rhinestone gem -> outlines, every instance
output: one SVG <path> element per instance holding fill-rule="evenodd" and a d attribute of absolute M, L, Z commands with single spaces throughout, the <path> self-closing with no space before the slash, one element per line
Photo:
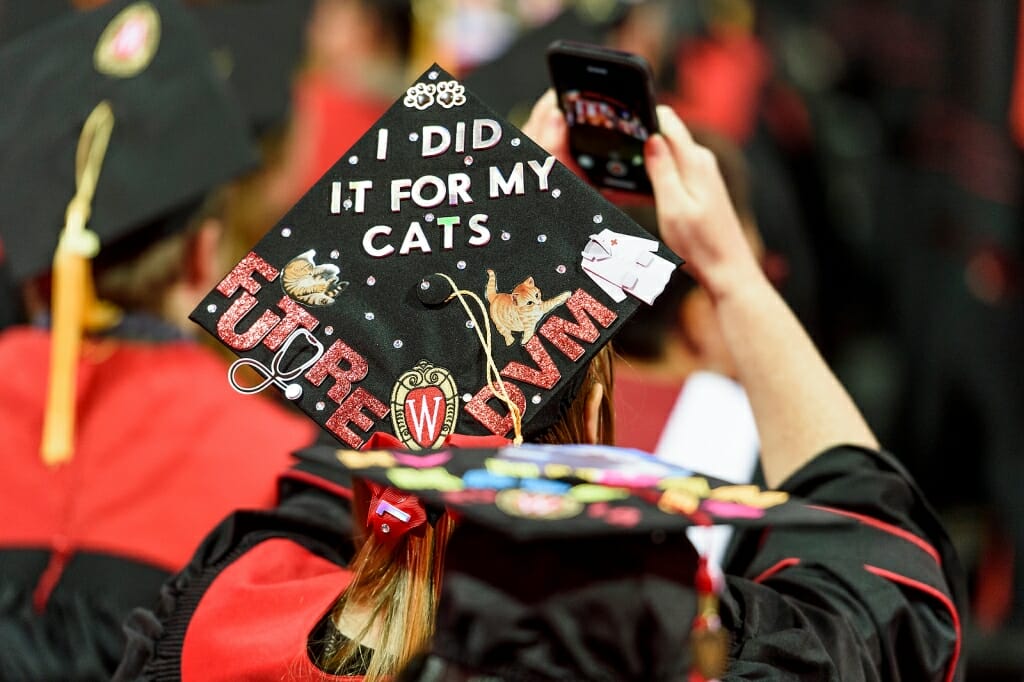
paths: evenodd
<path fill-rule="evenodd" d="M 412 131 L 409 135 L 409 141 L 414 142 L 418 141 L 419 137 L 418 133 Z"/>
<path fill-rule="evenodd" d="M 376 280 L 374 276 L 371 276 L 367 277 L 366 282 L 367 286 L 374 286 L 376 282 Z"/>
<path fill-rule="evenodd" d="M 382 532 L 386 534 L 390 532 L 390 528 L 389 524 L 385 523 L 382 523 L 380 527 Z"/>
<path fill-rule="evenodd" d="M 536 394 L 531 398 L 531 402 L 534 404 L 538 404 L 540 403 L 542 399 L 540 395 Z"/>
<path fill-rule="evenodd" d="M 324 333 L 328 336 L 329 336 L 333 335 L 334 331 L 334 330 L 333 326 L 326 326 L 324 329 Z"/>
<path fill-rule="evenodd" d="M 394 348 L 398 349 L 402 348 L 404 342 L 400 339 L 396 339 L 393 344 Z"/>
<path fill-rule="evenodd" d="M 501 235 L 501 239 L 504 241 L 508 241 L 511 237 L 510 233 L 506 231 L 502 231 Z"/>
<path fill-rule="evenodd" d="M 541 234 L 537 236 L 537 242 L 540 243 L 545 243 L 547 239 L 547 237 L 545 234 Z"/>
<path fill-rule="evenodd" d="M 315 406 L 316 410 L 321 411 L 325 409 L 326 405 L 324 401 L 318 401 Z"/>
<path fill-rule="evenodd" d="M 428 75 L 429 80 L 435 80 L 437 79 L 439 74 L 435 71 L 431 71 Z"/>
<path fill-rule="evenodd" d="M 293 231 L 289 228 L 283 228 L 281 231 L 281 236 L 285 238 L 287 238 L 291 236 L 292 232 Z"/>
<path fill-rule="evenodd" d="M 429 223 L 434 221 L 434 215 L 431 213 L 429 213 L 424 216 L 425 221 Z"/>
<path fill-rule="evenodd" d="M 468 166 L 473 164 L 473 157 L 471 156 L 466 156 L 464 159 L 464 164 Z"/>
<path fill-rule="evenodd" d="M 476 326 L 472 320 L 468 320 L 465 324 L 466 328 L 468 329 L 472 329 Z"/>
<path fill-rule="evenodd" d="M 599 224 L 603 222 L 603 216 L 600 214 L 598 214 L 593 217 L 593 221 L 595 224 Z"/>
<path fill-rule="evenodd" d="M 459 260 L 456 265 L 459 270 L 464 270 L 466 267 L 466 262 L 462 260 Z"/>
<path fill-rule="evenodd" d="M 206 309 L 210 313 L 215 313 L 217 310 L 217 305 L 215 304 L 209 304 Z"/>
<path fill-rule="evenodd" d="M 551 193 L 552 197 L 558 199 L 561 195 L 561 190 L 557 188 L 553 189 Z"/>
<path fill-rule="evenodd" d="M 347 210 L 352 208 L 353 204 L 352 200 L 350 199 L 345 199 L 343 203 L 343 207 Z"/>
<path fill-rule="evenodd" d="M 565 274 L 566 270 L 567 270 L 565 265 L 559 264 L 556 268 L 556 272 L 559 274 Z"/>
<path fill-rule="evenodd" d="M 471 401 L 473 397 L 472 394 L 466 393 L 462 396 L 463 401 L 467 403 Z"/>
<path fill-rule="evenodd" d="M 332 250 L 330 254 L 331 259 L 336 259 L 340 256 L 340 252 L 337 250 Z"/>
<path fill-rule="evenodd" d="M 348 162 L 352 165 L 356 165 L 358 162 L 358 157 L 355 155 L 353 155 L 348 158 Z"/>
<path fill-rule="evenodd" d="M 375 319 L 375 314 L 372 312 L 365 312 L 364 316 L 366 320 L 371 321 Z"/>
<path fill-rule="evenodd" d="M 425 280 L 420 282 L 420 288 L 423 290 L 428 290 L 430 287 L 430 282 Z"/>
<path fill-rule="evenodd" d="M 513 138 L 510 142 L 512 146 L 517 147 L 519 146 L 521 142 L 520 138 L 516 137 L 518 138 Z"/>

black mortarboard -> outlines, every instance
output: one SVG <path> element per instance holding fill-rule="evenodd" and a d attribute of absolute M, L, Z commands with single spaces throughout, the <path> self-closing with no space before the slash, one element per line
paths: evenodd
<path fill-rule="evenodd" d="M 194 11 L 214 52 L 214 60 L 220 73 L 227 78 L 235 92 L 254 131 L 260 133 L 283 123 L 290 108 L 293 78 L 304 55 L 307 21 L 313 0 L 236 0 L 199 5 Z"/>
<path fill-rule="evenodd" d="M 488 109 L 450 75 L 435 65 L 345 154 L 193 311 L 192 318 L 242 357 L 232 369 L 232 380 L 243 393 L 275 384 L 317 422 L 350 447 L 360 447 L 373 431 L 393 432 L 409 448 L 437 447 L 450 434 L 505 436 L 514 430 L 514 413 L 520 414 L 524 436 L 534 438 L 556 421 L 582 381 L 587 363 L 638 307 L 655 298 L 677 269 L 679 259 L 521 132 Z M 249 388 L 236 384 L 233 371 L 246 364 L 267 378 L 261 385 Z"/>
<path fill-rule="evenodd" d="M 447 549 L 431 657 L 423 663 L 420 677 L 410 674 L 408 679 L 439 680 L 483 679 L 512 680 L 682 680 L 691 662 L 687 641 L 704 633 L 691 634 L 715 588 L 703 584 L 701 562 L 684 534 L 687 527 L 726 524 L 747 528 L 845 525 L 841 518 L 788 497 L 787 493 L 731 484 L 705 477 L 635 450 L 590 445 L 525 445 L 488 449 L 452 449 L 420 453 L 383 450 L 337 451 L 336 458 L 356 477 L 400 492 L 373 497 L 369 509 L 368 527 L 383 541 L 413 530 L 423 518 L 403 495 L 414 494 L 430 519 L 431 510 L 448 509 L 458 523 Z"/>
<path fill-rule="evenodd" d="M 21 280 L 49 271 L 69 201 L 76 193 L 76 152 L 85 121 L 103 100 L 109 102 L 113 125 L 91 207 L 88 226 L 99 238 L 101 251 L 180 208 L 198 202 L 209 190 L 249 169 L 255 160 L 239 107 L 213 69 L 210 51 L 191 15 L 179 3 L 168 0 L 113 2 L 88 12 L 69 12 L 14 40 L 0 51 L 0 88 L 9 104 L 0 115 L 0 178 L 4 199 L 0 204 L 0 230 L 14 278 Z"/>

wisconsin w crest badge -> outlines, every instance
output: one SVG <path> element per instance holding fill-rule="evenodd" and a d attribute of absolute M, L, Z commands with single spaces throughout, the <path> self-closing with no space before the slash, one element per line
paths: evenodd
<path fill-rule="evenodd" d="M 431 449 L 440 446 L 455 429 L 458 407 L 458 396 L 456 384 L 449 371 L 433 365 L 422 359 L 414 368 L 401 375 L 391 391 L 391 413 L 396 437 L 411 450 Z"/>

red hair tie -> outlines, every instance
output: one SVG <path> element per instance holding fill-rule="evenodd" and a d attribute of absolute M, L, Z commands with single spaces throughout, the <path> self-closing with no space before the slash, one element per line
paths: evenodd
<path fill-rule="evenodd" d="M 427 521 L 427 513 L 421 502 L 416 496 L 368 481 L 371 496 L 366 525 L 373 533 L 377 540 L 389 546 L 393 546 L 410 531 L 416 531 L 421 535 L 423 526 Z"/>

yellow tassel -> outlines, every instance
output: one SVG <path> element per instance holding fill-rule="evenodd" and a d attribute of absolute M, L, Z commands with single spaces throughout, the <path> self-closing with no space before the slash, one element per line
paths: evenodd
<path fill-rule="evenodd" d="M 109 307 L 97 303 L 91 275 L 91 260 L 99 250 L 99 240 L 95 233 L 85 228 L 90 216 L 93 197 L 114 123 L 113 111 L 106 100 L 95 107 L 84 124 L 76 154 L 76 193 L 67 207 L 65 223 L 55 254 L 52 275 L 52 327 L 49 384 L 41 448 L 42 459 L 49 467 L 70 461 L 73 452 L 77 366 L 83 329 L 98 329 L 116 322 L 117 313 Z"/>

